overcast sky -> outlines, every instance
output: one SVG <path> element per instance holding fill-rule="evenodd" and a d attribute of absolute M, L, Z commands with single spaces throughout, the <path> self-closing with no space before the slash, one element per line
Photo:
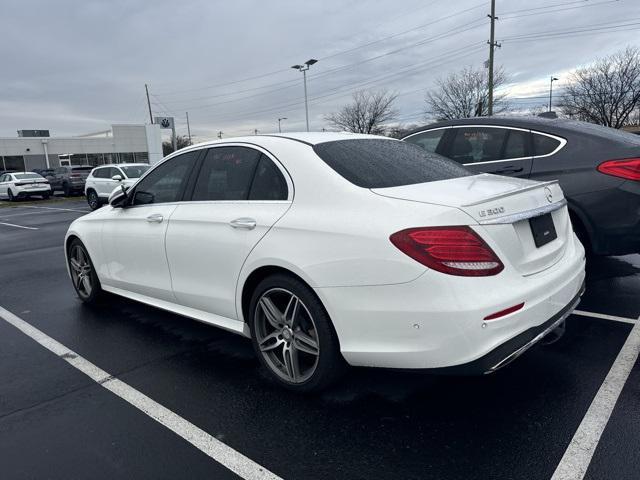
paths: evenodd
<path fill-rule="evenodd" d="M 225 136 L 250 134 L 255 127 L 262 133 L 277 131 L 277 117 L 288 117 L 282 123 L 283 131 L 304 130 L 304 105 L 302 74 L 288 67 L 314 57 L 320 61 L 308 71 L 311 129 L 329 127 L 323 116 L 349 101 L 352 91 L 364 88 L 386 88 L 399 94 L 397 105 L 402 123 L 421 122 L 425 91 L 432 87 L 436 78 L 469 65 L 480 68 L 488 56 L 489 0 L 322 1 L 280 0 L 265 1 L 65 0 L 4 0 L 0 17 L 0 136 L 16 136 L 16 129 L 50 129 L 53 135 L 73 135 L 108 129 L 112 123 L 148 123 L 144 84 L 149 84 L 154 115 L 175 115 L 179 133 L 186 133 L 185 111 L 189 112 L 192 133 L 198 141 L 213 138 L 220 129 Z M 496 54 L 496 64 L 503 65 L 513 82 L 506 88 L 512 98 L 548 96 L 548 78 L 553 74 L 561 79 L 554 86 L 559 92 L 571 69 L 630 45 L 640 45 L 640 0 L 497 0 L 496 39 L 503 44 Z M 545 97 L 515 101 L 525 106 L 545 105 Z"/>

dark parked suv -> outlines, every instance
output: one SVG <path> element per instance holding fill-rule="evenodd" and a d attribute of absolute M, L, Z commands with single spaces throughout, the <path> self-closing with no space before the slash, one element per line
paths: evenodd
<path fill-rule="evenodd" d="M 574 228 L 587 248 L 598 255 L 618 255 L 640 252 L 640 136 L 606 127 L 564 119 L 548 119 L 536 117 L 481 117 L 440 122 L 415 130 L 402 139 L 452 159 L 475 171 L 529 178 L 542 181 L 557 179 L 565 192 Z"/>
<path fill-rule="evenodd" d="M 58 190 L 63 190 L 65 197 L 75 193 L 84 193 L 85 182 L 89 174 L 94 167 L 92 166 L 62 166 L 55 169 L 52 174 L 46 176 L 47 179 L 51 185 L 52 193 Z"/>

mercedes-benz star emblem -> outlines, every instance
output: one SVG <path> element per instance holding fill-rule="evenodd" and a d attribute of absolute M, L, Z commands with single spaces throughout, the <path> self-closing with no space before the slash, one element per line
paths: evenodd
<path fill-rule="evenodd" d="M 545 187 L 544 192 L 545 192 L 545 196 L 548 202 L 551 203 L 553 202 L 553 194 L 550 188 L 549 187 Z"/>

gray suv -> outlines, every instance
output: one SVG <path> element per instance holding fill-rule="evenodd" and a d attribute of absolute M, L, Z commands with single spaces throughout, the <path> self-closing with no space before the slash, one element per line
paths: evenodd
<path fill-rule="evenodd" d="M 403 140 L 457 161 L 473 171 L 528 178 L 544 181 L 557 179 L 564 190 L 574 228 L 583 243 L 592 253 L 600 255 L 619 255 L 640 252 L 640 136 L 606 127 L 565 119 L 546 119 L 538 117 L 480 117 L 439 122 L 411 131 Z"/>
<path fill-rule="evenodd" d="M 65 196 L 69 196 L 75 194 L 84 193 L 85 182 L 89 174 L 94 167 L 86 165 L 88 166 L 63 166 L 55 168 L 52 174 L 51 174 L 46 177 L 50 184 L 53 193 L 58 190 L 63 191 Z"/>

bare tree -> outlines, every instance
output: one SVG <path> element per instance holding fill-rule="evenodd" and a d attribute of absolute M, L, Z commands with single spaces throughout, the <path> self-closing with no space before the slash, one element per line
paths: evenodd
<path fill-rule="evenodd" d="M 384 123 L 392 120 L 397 117 L 397 111 L 393 108 L 393 104 L 398 95 L 390 93 L 385 90 L 371 91 L 367 91 L 361 90 L 354 93 L 352 103 L 344 106 L 339 111 L 326 116 L 325 118 L 333 127 L 355 133 L 382 134 L 386 131 Z"/>
<path fill-rule="evenodd" d="M 390 137 L 399 139 L 404 137 L 406 135 L 411 131 L 419 127 L 421 125 L 413 123 L 415 124 L 401 124 L 393 126 L 387 129 L 386 135 Z"/>
<path fill-rule="evenodd" d="M 632 112 L 640 106 L 640 50 L 635 47 L 627 47 L 626 49 L 599 60 L 587 67 L 578 69 L 571 75 L 570 80 L 559 103 L 562 113 L 572 118 L 616 128 L 620 128 L 631 121 L 630 116 Z"/>
<path fill-rule="evenodd" d="M 425 112 L 427 116 L 442 120 L 480 116 L 486 116 L 488 112 L 488 73 L 486 69 L 475 69 L 471 66 L 460 71 L 453 73 L 445 78 L 441 78 L 436 81 L 437 88 L 427 93 L 425 99 L 426 105 Z M 504 112 L 507 108 L 505 93 L 494 93 L 493 108 L 494 113 L 498 114 Z M 507 76 L 503 68 L 499 67 L 494 73 L 494 91 L 507 82 Z"/>
<path fill-rule="evenodd" d="M 176 135 L 176 142 L 177 150 L 184 148 L 191 145 L 190 141 L 188 136 L 184 135 Z M 163 142 L 162 146 L 163 150 L 163 156 L 169 155 L 169 154 L 174 152 L 172 140 L 168 140 Z"/>

